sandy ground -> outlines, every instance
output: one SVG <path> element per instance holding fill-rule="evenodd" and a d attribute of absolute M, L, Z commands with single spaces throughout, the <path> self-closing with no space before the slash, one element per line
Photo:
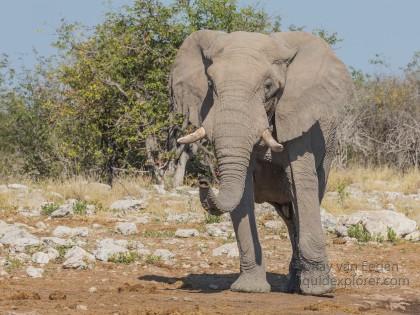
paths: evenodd
<path fill-rule="evenodd" d="M 34 279 L 27 277 L 23 267 L 9 271 L 10 277 L 0 279 L 0 314 L 242 314 L 420 314 L 420 265 L 419 260 L 420 244 L 403 241 L 396 243 L 369 244 L 346 243 L 332 236 L 328 236 L 328 250 L 333 271 L 340 282 L 334 294 L 324 297 L 306 296 L 284 293 L 288 264 L 291 253 L 289 240 L 276 234 L 259 229 L 267 263 L 268 279 L 272 286 L 272 292 L 267 294 L 251 294 L 230 292 L 228 288 L 237 276 L 239 258 L 213 257 L 210 250 L 226 241 L 212 239 L 203 236 L 167 242 L 175 238 L 146 238 L 136 235 L 130 238 L 141 241 L 150 248 L 167 248 L 176 254 L 176 263 L 168 264 L 162 262 L 150 263 L 141 260 L 130 264 L 104 263 L 98 261 L 91 270 L 64 270 L 59 262 L 46 264 L 43 278 Z M 55 220 L 51 225 L 91 226 L 94 220 L 72 218 Z M 155 224 L 146 226 L 156 230 L 174 229 L 166 224 Z M 195 226 L 190 224 L 177 224 L 177 228 Z M 204 246 L 208 249 L 199 251 Z M 204 261 L 208 266 L 202 267 Z M 110 221 L 109 227 L 115 223 Z"/>

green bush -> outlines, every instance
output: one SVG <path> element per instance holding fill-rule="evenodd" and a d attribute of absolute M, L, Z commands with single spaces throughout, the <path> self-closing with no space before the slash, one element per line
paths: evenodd
<path fill-rule="evenodd" d="M 393 243 L 395 243 L 397 240 L 397 235 L 396 233 L 392 228 L 388 227 L 387 230 L 387 237 L 388 241 L 389 241 Z"/>
<path fill-rule="evenodd" d="M 205 219 L 205 224 L 209 224 L 218 223 L 222 222 L 222 216 L 213 215 L 209 214 L 206 214 Z"/>
<path fill-rule="evenodd" d="M 58 251 L 59 255 L 56 260 L 59 262 L 62 262 L 64 259 L 65 254 L 66 256 L 67 251 L 73 247 L 72 245 L 60 245 L 54 248 Z"/>
<path fill-rule="evenodd" d="M 130 264 L 138 260 L 139 258 L 139 256 L 136 252 L 130 251 L 123 253 L 118 253 L 111 256 L 108 260 L 110 262 L 121 264 Z"/>
<path fill-rule="evenodd" d="M 349 237 L 355 238 L 360 242 L 367 242 L 372 240 L 372 236 L 371 235 L 365 228 L 361 223 L 357 223 L 359 224 L 352 225 L 348 228 L 347 232 Z"/>
<path fill-rule="evenodd" d="M 87 211 L 87 203 L 88 202 L 84 201 L 77 200 L 75 204 L 73 206 L 73 210 L 74 214 L 79 215 L 86 215 Z"/>
<path fill-rule="evenodd" d="M 48 203 L 46 204 L 41 206 L 41 213 L 44 215 L 48 216 L 52 214 L 53 212 L 59 208 L 59 205 L 58 205 L 54 203 Z"/>
<path fill-rule="evenodd" d="M 339 198 L 339 202 L 342 204 L 344 204 L 345 200 L 349 195 L 350 194 L 346 191 L 347 185 L 345 182 L 339 182 L 337 186 L 337 191 Z"/>

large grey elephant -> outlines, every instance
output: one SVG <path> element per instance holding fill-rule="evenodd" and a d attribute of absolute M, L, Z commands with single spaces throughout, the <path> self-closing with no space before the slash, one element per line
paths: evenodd
<path fill-rule="evenodd" d="M 269 202 L 274 206 L 287 225 L 293 250 L 293 254 L 289 269 L 289 291 L 307 294 L 323 294 L 331 291 L 333 287 L 328 265 L 325 240 L 320 218 L 320 203 L 324 194 L 329 171 L 335 148 L 338 113 L 351 94 L 352 82 L 346 68 L 335 55 L 327 43 L 317 37 L 305 32 L 283 32 L 266 35 L 258 33 L 240 32 L 228 33 L 206 30 L 201 30 L 193 33 L 185 40 L 178 53 L 170 76 L 171 97 L 177 111 L 184 114 L 191 124 L 197 127 L 196 131 L 177 140 L 182 144 L 192 143 L 206 136 L 214 143 L 220 177 L 219 194 L 214 193 L 206 179 L 199 179 L 200 197 L 203 207 L 212 214 L 230 212 L 240 253 L 240 277 L 230 286 L 233 291 L 256 292 L 266 292 L 271 290 L 266 278 L 266 272 L 254 214 L 254 203 Z"/>

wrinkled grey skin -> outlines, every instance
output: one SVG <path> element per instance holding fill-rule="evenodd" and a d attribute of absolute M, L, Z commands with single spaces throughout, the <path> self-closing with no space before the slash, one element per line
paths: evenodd
<path fill-rule="evenodd" d="M 294 253 L 289 270 L 289 291 L 307 294 L 323 294 L 332 291 L 330 275 L 325 267 L 328 263 L 324 235 L 320 220 L 320 203 L 323 197 L 335 146 L 335 133 L 339 111 L 351 94 L 352 84 L 346 68 L 323 40 L 305 32 L 287 32 L 268 35 L 243 32 L 227 33 L 203 30 L 191 34 L 184 42 L 178 53 L 171 75 L 170 82 L 172 100 L 176 110 L 184 114 L 194 126 L 204 127 L 207 136 L 214 144 L 220 175 L 220 187 L 218 195 L 214 194 L 205 178 L 200 180 L 200 196 L 204 208 L 215 215 L 230 211 L 240 253 L 240 276 L 232 285 L 231 290 L 249 292 L 267 292 L 271 289 L 267 281 L 263 255 L 258 237 L 254 213 L 254 203 L 268 202 L 274 205 L 288 227 Z M 271 151 L 260 139 L 262 132 L 270 126 L 275 139 L 284 145 L 284 151 L 277 153 Z"/>

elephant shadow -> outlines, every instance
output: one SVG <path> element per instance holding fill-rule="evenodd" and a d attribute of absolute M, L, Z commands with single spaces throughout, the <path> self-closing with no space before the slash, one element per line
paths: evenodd
<path fill-rule="evenodd" d="M 182 283 L 178 289 L 190 291 L 197 291 L 201 293 L 217 293 L 229 289 L 232 283 L 236 280 L 239 275 L 238 273 L 222 274 L 212 274 L 203 273 L 199 274 L 189 274 L 183 277 L 171 277 L 159 275 L 145 275 L 138 277 L 138 280 L 145 281 L 152 281 L 160 283 L 171 284 L 181 281 Z M 267 279 L 271 286 L 271 292 L 278 292 L 287 293 L 288 276 L 283 274 L 272 273 L 268 272 L 267 275 Z"/>

